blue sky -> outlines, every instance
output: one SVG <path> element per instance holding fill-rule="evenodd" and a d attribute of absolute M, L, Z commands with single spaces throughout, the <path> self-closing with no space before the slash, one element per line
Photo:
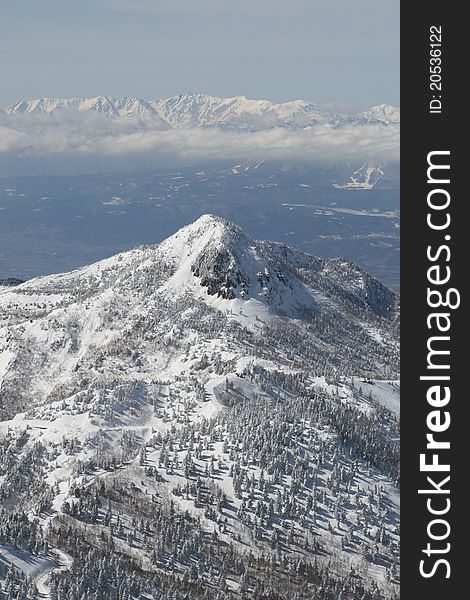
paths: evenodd
<path fill-rule="evenodd" d="M 279 101 L 300 98 L 321 102 L 334 102 L 360 108 L 380 103 L 399 104 L 399 0 L 53 0 L 2 0 L 0 7 L 0 105 L 5 106 L 19 99 L 45 96 L 84 97 L 106 94 L 116 97 L 133 95 L 147 99 L 170 96 L 188 91 L 196 91 L 223 96 L 242 95 Z"/>

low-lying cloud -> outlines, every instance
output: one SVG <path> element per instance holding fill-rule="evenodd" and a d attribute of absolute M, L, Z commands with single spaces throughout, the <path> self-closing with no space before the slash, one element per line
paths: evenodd
<path fill-rule="evenodd" d="M 234 131 L 217 128 L 158 129 L 134 119 L 114 119 L 95 114 L 62 111 L 56 115 L 0 114 L 0 176 L 46 173 L 78 173 L 118 169 L 128 170 L 193 163 L 198 164 L 208 161 L 258 159 L 312 163 L 333 164 L 353 161 L 384 162 L 397 162 L 399 158 L 399 125 L 364 124 L 360 125 L 346 124 L 336 127 L 329 124 L 319 124 L 309 128 L 297 130 L 279 127 L 257 131 Z"/>

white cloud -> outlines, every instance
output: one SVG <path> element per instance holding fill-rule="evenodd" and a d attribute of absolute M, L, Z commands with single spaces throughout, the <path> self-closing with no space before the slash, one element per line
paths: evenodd
<path fill-rule="evenodd" d="M 91 113 L 75 113 L 65 111 L 56 115 L 32 116 L 28 115 L 0 116 L 0 176 L 29 172 L 52 171 L 56 172 L 89 170 L 94 164 L 97 169 L 128 169 L 181 163 L 228 160 L 260 159 L 317 163 L 341 163 L 347 161 L 377 161 L 394 162 L 399 160 L 399 127 L 394 125 L 345 125 L 336 128 L 329 125 L 320 125 L 304 130 L 277 128 L 254 132 L 246 131 L 229 131 L 213 128 L 173 129 L 161 131 L 142 127 L 136 120 L 110 119 Z"/>

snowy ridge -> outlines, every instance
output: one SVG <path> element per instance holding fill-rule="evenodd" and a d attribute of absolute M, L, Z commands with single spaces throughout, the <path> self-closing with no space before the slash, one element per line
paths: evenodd
<path fill-rule="evenodd" d="M 398 123 L 400 122 L 400 109 L 396 107 L 389 105 L 385 104 L 381 104 L 371 108 L 367 112 L 360 113 L 359 117 L 364 120 L 368 122 Z"/>
<path fill-rule="evenodd" d="M 7 115 L 30 115 L 34 116 L 51 115 L 70 112 L 87 113 L 96 113 L 101 116 L 116 119 L 133 119 L 145 124 L 150 125 L 154 128 L 165 129 L 169 126 L 164 122 L 148 103 L 143 100 L 133 97 L 114 99 L 107 96 L 99 96 L 91 99 L 77 99 L 45 98 L 19 101 L 4 110 Z"/>
<path fill-rule="evenodd" d="M 187 93 L 169 98 L 146 101 L 133 97 L 127 97 L 119 99 L 103 96 L 87 99 L 74 98 L 70 99 L 46 98 L 20 101 L 4 109 L 4 113 L 11 116 L 25 114 L 36 116 L 57 114 L 64 111 L 94 112 L 105 117 L 135 119 L 148 126 L 162 128 L 214 127 L 255 131 L 281 127 L 301 129 L 319 124 L 329 124 L 335 126 L 352 123 L 357 125 L 374 123 L 383 125 L 399 123 L 400 113 L 398 108 L 384 104 L 373 107 L 369 110 L 352 117 L 324 109 L 311 102 L 298 100 L 281 103 L 274 103 L 267 100 L 253 100 L 243 96 L 223 98 L 197 93 Z"/>
<path fill-rule="evenodd" d="M 181 597 L 219 599 L 283 597 L 360 600 L 396 599 L 398 577 L 398 330 L 398 298 L 375 279 L 347 260 L 323 260 L 279 243 L 252 240 L 235 223 L 206 214 L 158 245 L 141 247 L 69 273 L 38 278 L 0 291 L 0 420 L 0 580 L 32 599 L 71 600 L 75 597 L 120 597 L 171 600 L 177 590 Z M 18 560 L 11 553 L 12 543 L 21 550 Z"/>
<path fill-rule="evenodd" d="M 282 127 L 301 128 L 321 122 L 332 122 L 338 119 L 333 113 L 320 110 L 314 103 L 299 100 L 278 104 L 265 100 L 251 100 L 244 96 L 239 96 L 231 98 L 222 98 L 210 96 L 203 94 L 186 94 L 167 99 L 151 101 L 151 105 L 162 118 L 175 127 L 211 126 L 240 128 L 245 129 L 267 129 L 275 127 Z"/>

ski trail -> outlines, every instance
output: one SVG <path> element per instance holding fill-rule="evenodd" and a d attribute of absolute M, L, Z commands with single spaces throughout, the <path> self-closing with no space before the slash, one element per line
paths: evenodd
<path fill-rule="evenodd" d="M 35 579 L 35 584 L 39 594 L 43 599 L 47 599 L 51 598 L 49 581 L 50 577 L 53 572 L 59 573 L 70 569 L 73 563 L 73 558 L 61 550 L 55 548 L 51 553 L 57 555 L 57 562 L 55 566 L 51 566 L 39 574 Z"/>

